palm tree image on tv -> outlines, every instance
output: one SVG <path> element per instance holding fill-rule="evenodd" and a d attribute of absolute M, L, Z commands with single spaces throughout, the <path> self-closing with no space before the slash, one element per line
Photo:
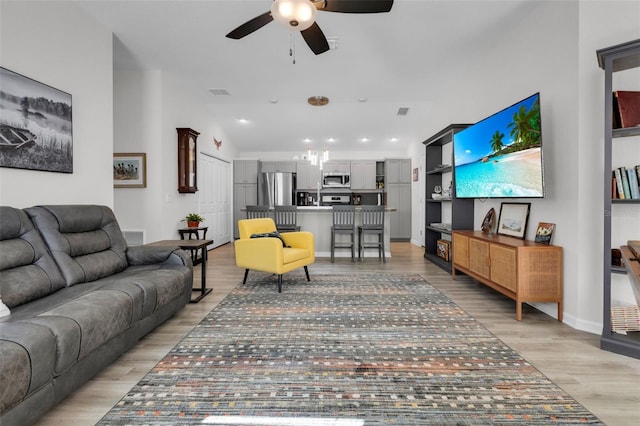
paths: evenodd
<path fill-rule="evenodd" d="M 535 94 L 465 129 L 454 135 L 454 155 L 456 186 L 456 198 L 517 198 L 542 197 L 543 193 L 541 120 L 539 94 Z"/>

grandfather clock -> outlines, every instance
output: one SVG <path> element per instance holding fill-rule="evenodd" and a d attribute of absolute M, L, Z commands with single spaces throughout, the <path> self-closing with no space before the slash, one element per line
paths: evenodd
<path fill-rule="evenodd" d="M 197 138 L 200 133 L 189 128 L 177 128 L 178 136 L 178 193 L 197 193 Z"/>

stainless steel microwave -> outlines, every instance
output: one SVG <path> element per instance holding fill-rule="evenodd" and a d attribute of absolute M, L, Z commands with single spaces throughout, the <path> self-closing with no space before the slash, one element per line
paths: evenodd
<path fill-rule="evenodd" d="M 350 188 L 350 174 L 348 173 L 324 172 L 323 177 L 322 184 L 323 188 Z"/>

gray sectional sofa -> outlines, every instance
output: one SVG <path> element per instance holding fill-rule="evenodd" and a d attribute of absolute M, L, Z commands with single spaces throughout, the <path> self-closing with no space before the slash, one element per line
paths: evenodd
<path fill-rule="evenodd" d="M 2 426 L 30 424 L 134 345 L 145 335 L 179 311 L 189 301 L 191 294 L 193 265 L 189 255 L 178 248 L 150 247 L 127 247 L 113 212 L 108 207 L 92 205 L 57 205 L 26 208 L 0 207 L 0 299 L 10 310 L 10 315 L 0 318 L 0 422 Z"/>

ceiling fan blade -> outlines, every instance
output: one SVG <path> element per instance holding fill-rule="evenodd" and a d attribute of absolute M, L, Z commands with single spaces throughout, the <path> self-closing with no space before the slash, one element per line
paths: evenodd
<path fill-rule="evenodd" d="M 380 13 L 389 12 L 391 9 L 393 4 L 393 0 L 326 0 L 325 5 L 321 10 L 332 12 L 351 13 Z"/>
<path fill-rule="evenodd" d="M 326 38 L 324 34 L 316 22 L 314 22 L 312 26 L 305 30 L 301 31 L 302 36 L 311 50 L 317 55 L 325 52 L 329 50 L 330 48 Z"/>
<path fill-rule="evenodd" d="M 254 32 L 274 20 L 273 18 L 270 11 L 269 11 L 252 19 L 241 25 L 227 34 L 226 37 L 233 39 L 240 39 Z"/>

